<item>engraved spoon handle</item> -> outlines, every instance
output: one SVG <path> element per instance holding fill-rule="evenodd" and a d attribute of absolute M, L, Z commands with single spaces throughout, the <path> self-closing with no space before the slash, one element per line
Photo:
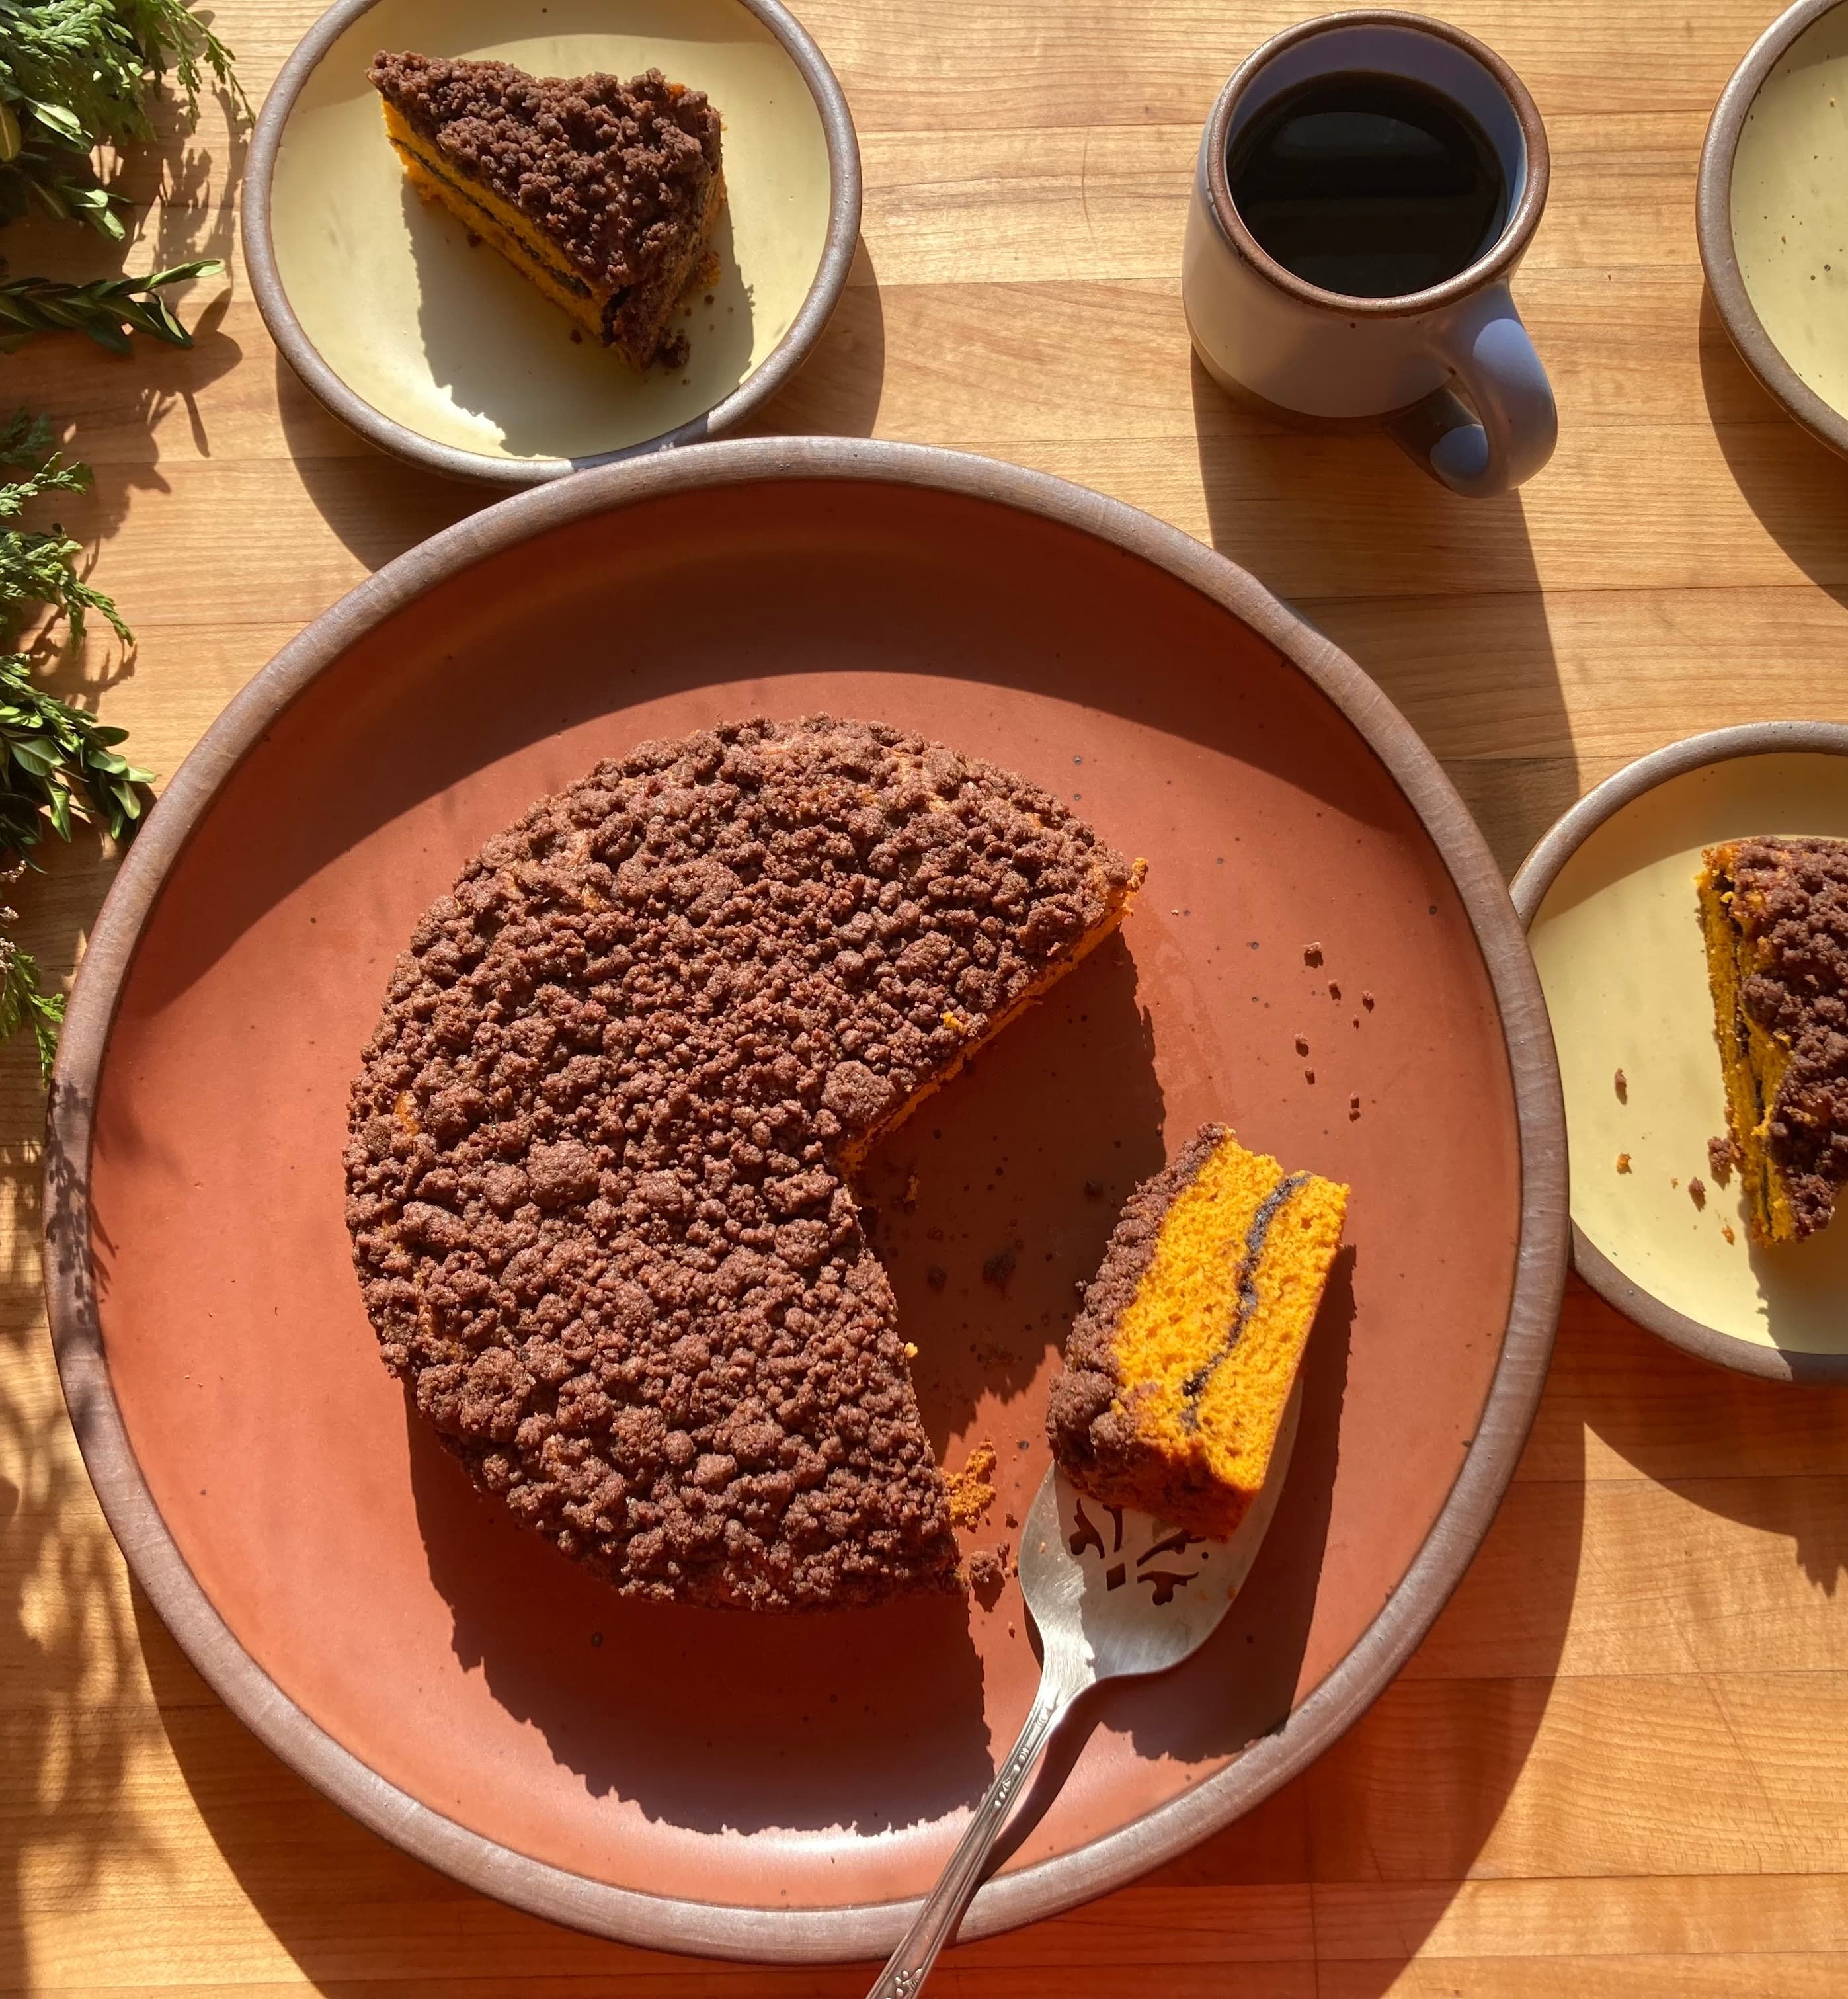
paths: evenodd
<path fill-rule="evenodd" d="M 1055 1670 L 1050 1656 L 1038 1692 L 1014 1748 L 1001 1766 L 933 1891 L 869 1993 L 867 1999 L 912 1999 L 921 1989 L 939 1953 L 952 1939 L 983 1873 L 990 1852 L 1026 1780 L 1058 1723 L 1083 1688 L 1084 1680 Z"/>

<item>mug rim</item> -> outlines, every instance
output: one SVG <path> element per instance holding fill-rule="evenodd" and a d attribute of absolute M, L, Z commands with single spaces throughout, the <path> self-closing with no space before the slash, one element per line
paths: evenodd
<path fill-rule="evenodd" d="M 1545 130 L 1531 94 L 1506 61 L 1478 38 L 1447 23 L 1407 10 L 1358 8 L 1324 14 L 1284 29 L 1256 47 L 1222 88 L 1206 123 L 1204 140 L 1207 206 L 1217 229 L 1234 251 L 1276 288 L 1304 305 L 1353 318 L 1386 319 L 1413 317 L 1457 303 L 1511 273 L 1530 243 L 1545 204 L 1551 171 Z M 1230 192 L 1227 161 L 1230 124 L 1238 103 L 1260 73 L 1286 50 L 1332 30 L 1359 26 L 1403 28 L 1450 43 L 1476 61 L 1501 88 L 1521 124 L 1528 159 L 1521 192 L 1503 230 L 1487 251 L 1455 275 L 1421 291 L 1378 298 L 1339 293 L 1317 286 L 1293 272 L 1263 248 L 1240 216 Z"/>

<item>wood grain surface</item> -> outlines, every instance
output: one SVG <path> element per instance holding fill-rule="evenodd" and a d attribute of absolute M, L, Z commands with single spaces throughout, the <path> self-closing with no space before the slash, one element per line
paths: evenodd
<path fill-rule="evenodd" d="M 1377 677 L 1445 760 L 1509 869 L 1566 803 L 1627 759 L 1700 728 L 1794 715 L 1848 722 L 1848 469 L 1788 424 L 1736 361 L 1702 289 L 1692 221 L 1695 163 L 1709 108 L 1771 10 L 1762 0 L 1454 0 L 1448 15 L 1499 48 L 1531 86 L 1552 137 L 1553 199 L 1516 290 L 1559 395 L 1562 442 L 1552 466 L 1518 497 L 1473 504 L 1441 493 L 1383 441 L 1293 435 L 1232 409 L 1189 359 L 1176 275 L 1196 134 L 1223 76 L 1296 11 L 1240 0 L 800 0 L 859 121 L 867 180 L 863 239 L 846 299 L 815 356 L 759 427 L 935 441 L 1052 470 L 1145 508 L 1220 548 L 1307 611 Z M 1574 1287 L 1534 1438 L 1482 1557 L 1404 1676 L 1332 1755 L 1258 1812 L 1157 1876 L 1061 1920 L 952 1954 L 933 1990 L 980 1999 L 1046 1993 L 1254 1999 L 1584 1999 L 1839 1994 L 1848 1980 L 1848 1398 L 1728 1377 L 1656 1343 Z M 465 1994 L 834 1999 L 864 1990 L 864 1970 L 759 1972 L 628 1952 L 510 1913 L 410 1863 L 305 1789 L 221 1710 L 136 1595 L 88 1491 L 50 1364 L 37 1287 L 37 1079 L 17 1045 L 0 1057 L 0 1992 L 427 1999 Z M 220 707 L 284 641 L 368 571 L 483 500 L 380 458 L 324 414 L 275 357 L 236 264 L 234 213 L 243 140 L 212 106 L 198 130 L 130 168 L 149 205 L 130 265 L 220 253 L 230 275 L 192 288 L 197 348 L 115 362 L 68 336 L 3 362 L 10 401 L 54 411 L 99 482 L 64 513 L 141 638 L 132 660 L 98 644 L 59 677 L 132 732 L 137 760 L 170 772 Z M 67 975 L 107 881 L 108 861 L 81 844 L 17 891 L 26 941 Z M 315 12 L 311 0 L 227 0 L 216 19 L 256 97 Z M 95 274 L 100 245 L 36 230 L 8 234 L 13 268 Z"/>

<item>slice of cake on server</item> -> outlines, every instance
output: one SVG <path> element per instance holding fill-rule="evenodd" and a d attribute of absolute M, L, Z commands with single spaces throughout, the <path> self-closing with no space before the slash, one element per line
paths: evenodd
<path fill-rule="evenodd" d="M 1139 1187 L 1126 1205 L 1068 1342 L 1065 1370 L 1054 1384 L 1047 1424 L 1054 1456 L 1076 1487 L 1107 1505 L 1134 1507 L 1204 1537 L 1230 1538 L 1263 1486 L 1303 1351 L 1341 1238 L 1348 1188 L 1307 1172 L 1287 1173 L 1273 1158 L 1247 1151 L 1223 1125 L 1206 1124 L 1166 1169 Z"/>

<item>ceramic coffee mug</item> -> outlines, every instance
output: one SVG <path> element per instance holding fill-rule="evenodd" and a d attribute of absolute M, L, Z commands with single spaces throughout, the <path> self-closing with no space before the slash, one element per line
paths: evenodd
<path fill-rule="evenodd" d="M 1479 41 L 1451 26 L 1407 12 L 1357 10 L 1324 16 L 1286 29 L 1255 50 L 1224 87 L 1206 123 L 1198 160 L 1184 252 L 1183 295 L 1192 342 L 1206 369 L 1229 393 L 1283 421 L 1320 428 L 1386 428 L 1437 479 L 1460 494 L 1485 497 L 1522 483 L 1545 465 L 1556 442 L 1556 411 L 1548 379 L 1511 297 L 1509 282 L 1534 233 L 1545 203 L 1549 165 L 1544 128 L 1528 92 L 1505 63 Z M 1493 147 L 1507 186 L 1501 232 L 1470 265 L 1443 282 L 1402 296 L 1364 297 L 1326 290 L 1288 270 L 1261 247 L 1236 210 L 1228 180 L 1228 151 L 1249 121 L 1281 94 L 1317 77 L 1356 71 L 1403 77 L 1435 91 L 1469 114 Z"/>

